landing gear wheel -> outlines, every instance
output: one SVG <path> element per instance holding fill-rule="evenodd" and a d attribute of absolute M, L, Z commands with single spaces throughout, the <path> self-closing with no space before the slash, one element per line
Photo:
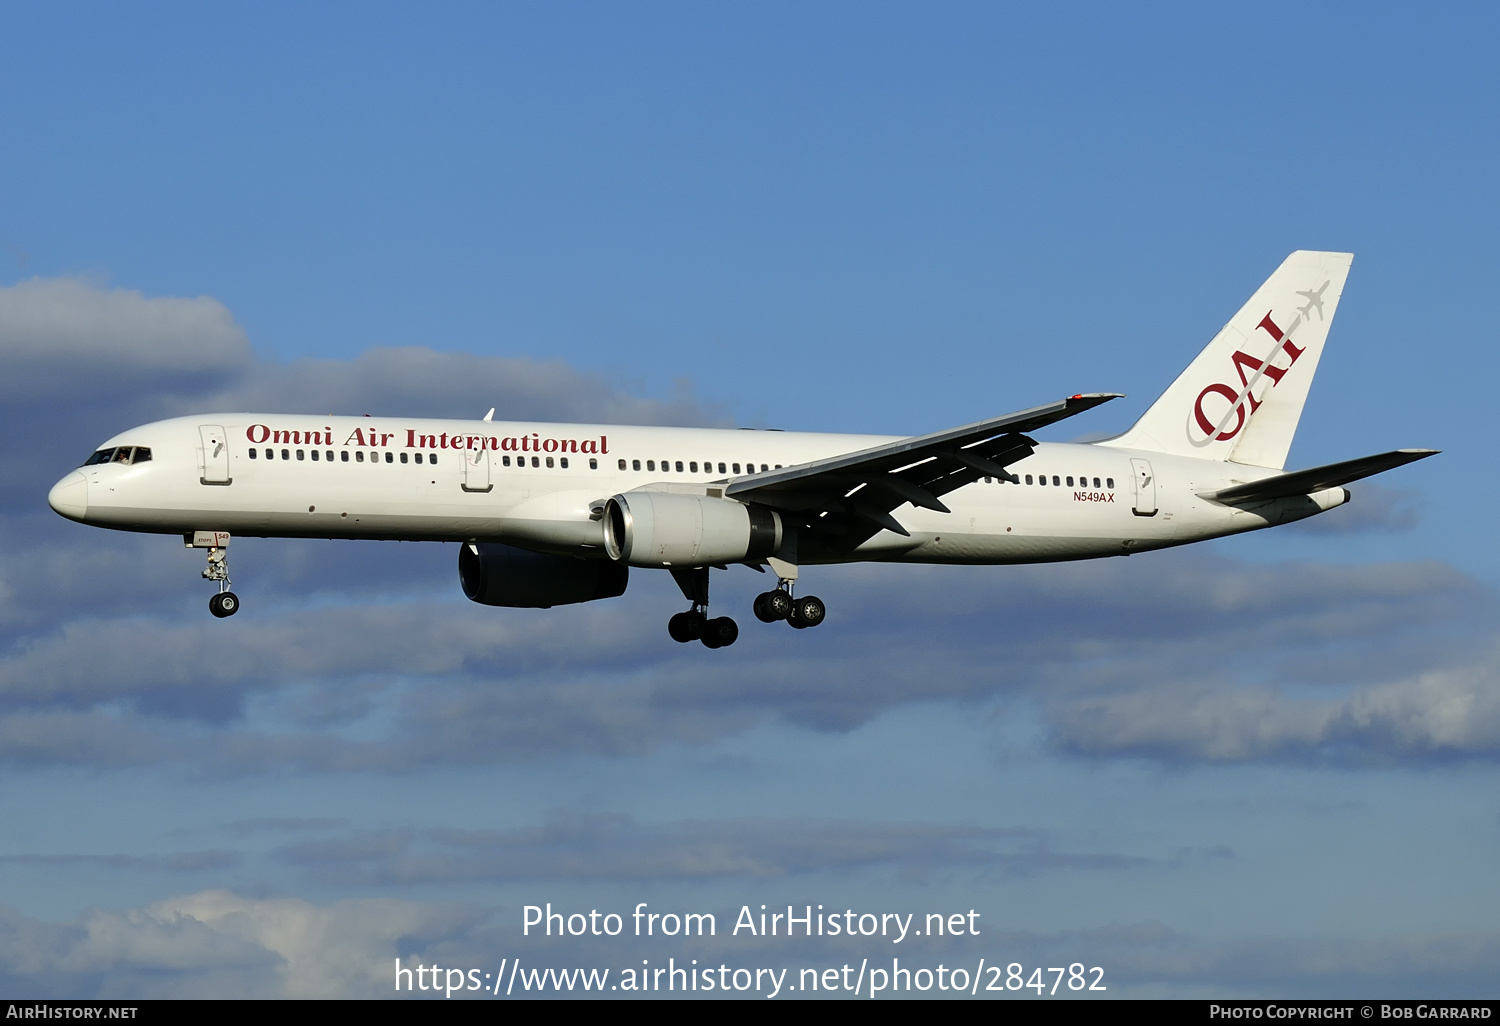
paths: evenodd
<path fill-rule="evenodd" d="M 787 622 L 796 629 L 804 629 L 817 626 L 823 621 L 826 615 L 826 609 L 820 599 L 812 596 L 808 596 L 795 600 L 792 604 L 792 610 Z"/>
<path fill-rule="evenodd" d="M 213 595 L 209 601 L 209 610 L 216 618 L 223 618 L 231 616 L 238 611 L 240 605 L 237 596 L 232 592 L 224 592 Z"/>
<path fill-rule="evenodd" d="M 713 649 L 730 646 L 737 640 L 739 631 L 737 625 L 733 619 L 728 617 L 720 617 L 706 621 L 701 639 L 704 646 Z"/>
<path fill-rule="evenodd" d="M 763 622 L 770 623 L 789 618 L 793 607 L 793 600 L 785 590 L 777 589 L 757 596 L 753 604 L 753 610 L 756 617 Z"/>
<path fill-rule="evenodd" d="M 704 637 L 706 619 L 702 614 L 695 611 L 685 611 L 670 617 L 668 625 L 668 631 L 673 640 L 683 644 Z"/>

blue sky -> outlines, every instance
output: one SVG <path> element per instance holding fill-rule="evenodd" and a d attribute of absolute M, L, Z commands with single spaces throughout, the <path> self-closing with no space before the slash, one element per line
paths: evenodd
<path fill-rule="evenodd" d="M 0 46 L 0 400 L 0 519 L 0 822 L 0 981 L 15 995 L 381 994 L 395 954 L 487 969 L 509 955 L 602 966 L 673 955 L 803 967 L 889 953 L 855 944 L 545 945 L 518 937 L 521 905 L 735 911 L 761 902 L 907 912 L 982 910 L 982 938 L 911 944 L 911 958 L 1101 964 L 1118 995 L 1492 994 L 1500 961 L 1496 558 L 1487 513 L 1499 498 L 1483 382 L 1495 374 L 1497 15 L 1490 7 L 984 5 L 535 5 L 15 8 Z M 1290 462 L 1299 467 L 1412 445 L 1445 453 L 1356 488 L 1353 504 L 1305 525 L 1125 561 L 1035 568 L 828 568 L 815 575 L 830 621 L 795 638 L 750 621 L 751 572 L 717 575 L 714 594 L 747 628 L 733 650 L 679 649 L 662 627 L 681 599 L 669 581 L 639 572 L 624 599 L 548 612 L 483 609 L 462 599 L 450 546 L 240 540 L 234 552 L 242 615 L 211 621 L 195 557 L 174 540 L 100 534 L 47 511 L 45 489 L 105 436 L 154 417 L 225 408 L 592 420 L 920 433 L 1092 389 L 1129 395 L 1046 436 L 1126 428 L 1290 250 L 1350 249 L 1355 262 Z"/>

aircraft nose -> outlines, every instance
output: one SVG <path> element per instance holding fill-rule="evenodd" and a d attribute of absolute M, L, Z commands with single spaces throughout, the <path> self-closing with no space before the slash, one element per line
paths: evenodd
<path fill-rule="evenodd" d="M 62 516 L 79 521 L 84 520 L 87 510 L 87 478 L 80 472 L 74 471 L 63 478 L 49 491 L 48 501 L 52 509 Z"/>

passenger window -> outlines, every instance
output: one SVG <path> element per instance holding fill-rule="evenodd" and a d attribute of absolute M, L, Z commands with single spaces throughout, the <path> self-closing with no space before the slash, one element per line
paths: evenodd
<path fill-rule="evenodd" d="M 436 457 L 436 453 L 428 453 L 428 463 L 432 465 L 436 465 L 437 461 Z"/>
<path fill-rule="evenodd" d="M 1112 489 L 1116 486 L 1113 477 L 1106 479 L 1106 484 L 1108 488 Z"/>
<path fill-rule="evenodd" d="M 732 463 L 732 471 L 735 475 L 740 473 L 740 463 Z"/>
<path fill-rule="evenodd" d="M 1056 475 L 1052 475 L 1052 482 L 1053 486 L 1059 486 L 1060 482 L 1059 481 L 1059 477 Z"/>
<path fill-rule="evenodd" d="M 1025 482 L 1028 486 L 1033 484 L 1033 477 L 1030 473 L 1025 476 Z"/>
<path fill-rule="evenodd" d="M 258 455 L 258 450 L 252 448 L 248 450 L 248 455 L 250 459 L 257 459 Z"/>
<path fill-rule="evenodd" d="M 507 467 L 511 466 L 511 459 L 509 455 L 504 455 L 501 460 L 502 466 Z"/>
<path fill-rule="evenodd" d="M 329 450 L 325 452 L 325 457 L 327 461 L 331 462 L 335 459 L 333 450 Z"/>
<path fill-rule="evenodd" d="M 1093 480 L 1093 487 L 1097 489 L 1100 487 L 1100 479 L 1096 477 Z"/>
<path fill-rule="evenodd" d="M 568 469 L 569 466 L 567 457 L 559 457 L 559 464 L 561 469 Z"/>
<path fill-rule="evenodd" d="M 676 472 L 681 473 L 683 472 L 683 461 L 676 461 Z"/>
<path fill-rule="evenodd" d="M 718 465 L 718 472 L 721 474 L 726 473 L 726 466 L 722 461 Z"/>
<path fill-rule="evenodd" d="M 400 454 L 400 462 L 403 464 L 407 464 L 409 461 L 408 455 L 405 451 Z"/>
<path fill-rule="evenodd" d="M 690 472 L 697 473 L 698 469 L 698 465 L 696 461 L 693 461 L 689 463 Z"/>
<path fill-rule="evenodd" d="M 540 465 L 538 457 L 534 456 L 531 459 L 531 466 L 534 468 L 538 468 Z"/>
<path fill-rule="evenodd" d="M 302 461 L 305 459 L 304 450 L 298 449 L 296 452 L 296 457 L 298 461 Z"/>
<path fill-rule="evenodd" d="M 598 463 L 597 458 L 590 458 L 589 463 L 589 469 L 594 470 L 598 470 Z"/>
<path fill-rule="evenodd" d="M 626 470 L 627 466 L 625 459 L 618 459 L 618 469 L 622 471 Z M 638 459 L 635 463 L 635 469 L 639 470 L 639 462 Z"/>
<path fill-rule="evenodd" d="M 1068 487 L 1073 487 L 1074 483 L 1074 479 L 1071 475 L 1066 478 L 1066 483 Z"/>
<path fill-rule="evenodd" d="M 390 452 L 385 452 L 385 462 L 389 464 L 394 462 L 394 454 Z"/>
<path fill-rule="evenodd" d="M 546 467 L 550 469 L 554 467 L 554 458 L 550 456 L 545 458 L 545 463 Z"/>
<path fill-rule="evenodd" d="M 313 461 L 317 461 L 321 458 L 318 450 L 311 450 L 311 458 Z"/>
<path fill-rule="evenodd" d="M 287 449 L 282 449 L 281 451 L 280 458 L 285 461 L 290 459 L 290 451 Z"/>
<path fill-rule="evenodd" d="M 419 464 L 423 463 L 423 454 L 419 453 L 415 453 L 413 456 L 415 463 Z"/>
<path fill-rule="evenodd" d="M 342 450 L 340 454 L 340 458 L 342 462 L 349 462 L 349 458 L 350 459 L 348 450 Z"/>
<path fill-rule="evenodd" d="M 355 462 L 364 462 L 365 458 L 365 453 L 361 450 L 357 450 L 355 454 Z"/>

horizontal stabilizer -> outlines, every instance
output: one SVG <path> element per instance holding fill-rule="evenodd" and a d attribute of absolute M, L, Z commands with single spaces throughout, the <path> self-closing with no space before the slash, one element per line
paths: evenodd
<path fill-rule="evenodd" d="M 1402 449 L 1394 451 L 1279 475 L 1209 493 L 1200 493 L 1201 497 L 1228 504 L 1270 500 L 1285 497 L 1309 494 L 1358 480 L 1437 454 L 1440 450 L 1422 449 Z"/>

